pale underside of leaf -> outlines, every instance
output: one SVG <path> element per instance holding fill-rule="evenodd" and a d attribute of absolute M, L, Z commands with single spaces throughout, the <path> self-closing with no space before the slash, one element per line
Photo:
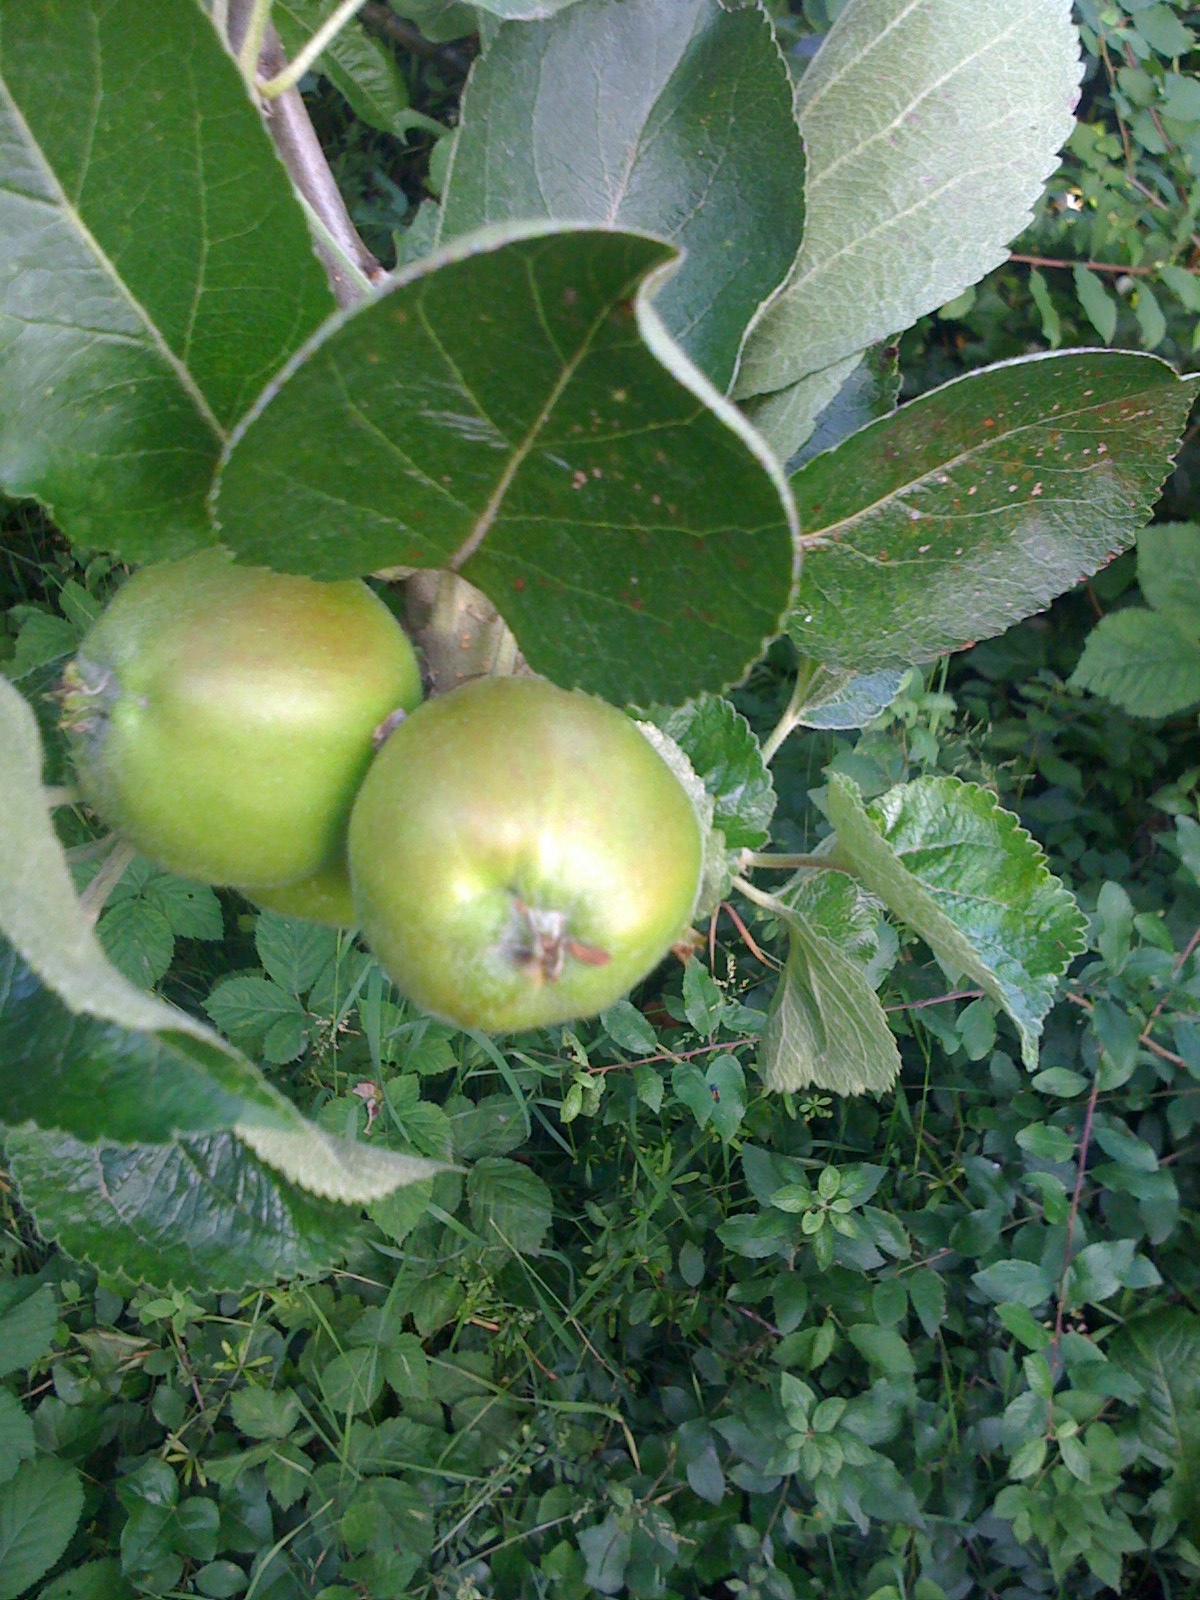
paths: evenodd
<path fill-rule="evenodd" d="M 851 779 L 833 773 L 825 806 L 838 835 L 835 858 L 859 876 L 868 889 L 924 939 L 950 977 L 968 976 L 1010 1015 L 1019 1033 L 1024 1061 L 1031 1071 L 1037 1063 L 1037 1043 L 1060 976 L 1084 946 L 1085 920 L 1069 893 L 1049 871 L 1042 851 L 1013 815 L 1002 810 L 992 792 L 951 778 L 919 779 L 888 792 L 868 811 Z"/>
<path fill-rule="evenodd" d="M 1001 262 L 1007 242 L 1022 230 L 1071 130 L 1082 65 L 1067 0 L 1014 0 L 994 7 L 975 0 L 852 0 L 839 16 L 798 88 L 797 111 L 808 154 L 805 240 L 788 284 L 767 307 L 747 341 L 735 390 L 740 397 L 779 391 L 910 325 L 921 315 L 949 301 Z"/>
<path fill-rule="evenodd" d="M 796 1091 L 811 1087 L 846 1095 L 884 1092 L 893 1085 L 901 1067 L 899 1052 L 879 1000 L 866 977 L 861 961 L 830 939 L 823 936 L 800 913 L 789 911 L 784 918 L 789 934 L 789 955 L 769 1012 L 760 1052 L 760 1062 L 767 1088 L 779 1091 Z"/>
<path fill-rule="evenodd" d="M 336 1138 L 309 1124 L 299 1131 L 239 1125 L 234 1130 L 238 1137 L 271 1167 L 312 1194 L 344 1204 L 363 1205 L 379 1200 L 400 1187 L 427 1179 L 446 1169 L 443 1163 L 393 1152 L 356 1141 Z"/>
<path fill-rule="evenodd" d="M 1170 618 L 1141 607 L 1131 607 L 1102 617 L 1087 639 L 1083 654 L 1069 682 L 1071 687 L 1090 691 L 1109 699 L 1133 715 L 1151 717 L 1175 715 L 1200 700 L 1200 641 L 1181 632 Z"/>
<path fill-rule="evenodd" d="M 658 291 L 657 308 L 674 336 L 721 390 L 731 377 L 746 324 L 790 268 L 802 236 L 804 155 L 793 113 L 790 81 L 766 12 L 753 5 L 733 11 L 712 0 L 592 0 L 540 28 L 506 27 L 475 64 L 466 90 L 440 225 L 443 241 L 489 223 L 534 219 L 645 229 L 682 248 L 685 259 Z"/>

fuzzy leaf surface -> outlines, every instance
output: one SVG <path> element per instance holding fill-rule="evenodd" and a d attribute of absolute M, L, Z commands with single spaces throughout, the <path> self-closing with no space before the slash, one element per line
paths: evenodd
<path fill-rule="evenodd" d="M 668 239 L 686 253 L 679 267 L 656 294 L 656 308 L 674 337 L 719 389 L 728 387 L 744 331 L 761 302 L 785 279 L 800 246 L 803 229 L 804 152 L 793 113 L 791 83 L 765 11 L 754 5 L 728 10 L 715 0 L 591 0 L 540 25 L 503 28 L 473 69 L 466 91 L 441 225 L 444 241 L 488 224 L 527 219 L 644 229 Z"/>
<path fill-rule="evenodd" d="M 31 0 L 5 9 L 0 28 L 0 488 L 44 502 L 71 539 L 137 560 L 162 559 L 213 540 L 205 500 L 227 432 L 273 372 L 334 306 L 289 182 L 233 63 L 195 0 L 164 7 L 155 0 Z"/>
<path fill-rule="evenodd" d="M 837 832 L 836 855 L 890 910 L 923 938 L 948 973 L 967 975 L 1010 1015 L 1018 1030 L 1025 1064 L 1033 1071 L 1043 1020 L 1052 1003 L 1059 978 L 1084 945 L 1085 921 L 1072 896 L 1049 870 L 1041 848 L 989 790 L 951 778 L 923 778 L 892 789 L 867 809 L 854 782 L 836 772 L 830 778 L 825 809 Z"/>
<path fill-rule="evenodd" d="M 618 702 L 671 703 L 736 679 L 779 625 L 792 582 L 794 516 L 787 488 L 760 440 L 669 340 L 648 299 L 648 284 L 671 248 L 643 236 L 601 230 L 514 229 L 477 236 L 420 263 L 374 301 L 332 321 L 265 397 L 236 435 L 222 475 L 217 509 L 223 537 L 244 559 L 325 578 L 355 576 L 392 565 L 452 568 L 490 597 L 516 636 L 530 666 L 564 686 L 580 685 Z"/>
<path fill-rule="evenodd" d="M 1128 545 L 1148 517 L 1175 450 L 1200 379 L 1182 379 L 1154 356 L 1111 352 L 1073 352 L 1002 363 L 951 382 L 854 434 L 836 449 L 809 462 L 792 480 L 804 531 L 805 560 L 799 596 L 787 628 L 798 649 L 818 661 L 860 672 L 910 665 L 999 632 L 1041 608 Z"/>
<path fill-rule="evenodd" d="M 1006 243 L 1022 231 L 1072 129 L 1081 67 L 1069 0 L 1013 0 L 1002 6 L 982 6 L 972 0 L 853 0 L 841 12 L 797 89 L 797 112 L 808 155 L 805 239 L 788 285 L 767 309 L 747 340 L 737 385 L 739 395 L 770 394 L 831 366 L 910 326 L 918 317 L 946 303 L 1002 262 Z"/>
<path fill-rule="evenodd" d="M 865 974 L 862 962 L 841 940 L 836 941 L 800 911 L 789 910 L 782 916 L 789 936 L 789 954 L 769 1011 L 758 1060 L 768 1089 L 790 1091 L 813 1087 L 844 1095 L 884 1092 L 892 1086 L 900 1070 L 900 1054 L 882 1007 Z"/>
<path fill-rule="evenodd" d="M 5 1134 L 12 1168 L 24 1204 L 35 1213 L 40 1230 L 72 1256 L 89 1260 L 102 1270 L 156 1285 L 214 1291 L 274 1282 L 277 1278 L 325 1271 L 341 1254 L 353 1219 L 345 1208 L 306 1192 L 254 1158 L 231 1133 L 180 1141 L 168 1146 L 85 1144 L 66 1136 L 23 1129 Z"/>

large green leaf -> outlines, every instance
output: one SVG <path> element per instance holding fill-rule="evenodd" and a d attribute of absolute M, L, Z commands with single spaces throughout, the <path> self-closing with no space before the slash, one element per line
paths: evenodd
<path fill-rule="evenodd" d="M 452 568 L 488 595 L 515 633 L 529 664 L 564 685 L 582 685 L 615 701 L 672 702 L 736 679 L 778 627 L 793 581 L 793 512 L 785 483 L 756 435 L 667 338 L 647 296 L 654 270 L 672 257 L 670 247 L 642 236 L 603 230 L 514 228 L 471 238 L 406 272 L 386 294 L 328 324 L 235 434 L 221 479 L 217 508 L 224 540 L 246 559 L 326 578 L 351 576 L 391 565 Z"/>
<path fill-rule="evenodd" d="M 5 1143 L 23 1203 L 33 1212 L 41 1231 L 71 1255 L 137 1282 L 210 1290 L 232 1290 L 302 1273 L 322 1272 L 343 1253 L 354 1218 L 343 1206 L 310 1194 L 254 1158 L 231 1133 L 178 1141 L 170 1146 L 86 1144 L 68 1137 L 29 1129 L 5 1133 Z"/>
<path fill-rule="evenodd" d="M 770 1008 L 758 1058 L 767 1088 L 789 1092 L 814 1087 L 846 1095 L 884 1092 L 893 1085 L 901 1067 L 899 1052 L 880 1002 L 871 985 L 855 947 L 856 926 L 848 920 L 842 938 L 836 939 L 797 908 L 783 915 L 789 938 L 789 955 Z"/>
<path fill-rule="evenodd" d="M 45 1457 L 23 1463 L 14 1477 L 0 1487 L 0 1600 L 15 1600 L 56 1562 L 67 1546 L 83 1508 L 83 1488 L 76 1470 L 56 1458 Z"/>
<path fill-rule="evenodd" d="M 1081 68 L 1069 0 L 1012 0 L 1001 6 L 970 0 L 849 0 L 798 86 L 797 109 L 809 159 L 804 243 L 788 285 L 766 310 L 747 342 L 737 384 L 738 395 L 773 394 L 821 372 L 911 325 L 921 315 L 948 301 L 1003 261 L 1005 244 L 1022 230 L 1071 130 Z"/>
<path fill-rule="evenodd" d="M 0 1113 L 10 1126 L 27 1121 L 89 1140 L 118 1139 L 147 1146 L 171 1140 L 177 1133 L 215 1133 L 233 1128 L 265 1161 L 315 1194 L 353 1204 L 375 1201 L 399 1185 L 429 1177 L 438 1165 L 333 1138 L 305 1120 L 290 1102 L 216 1033 L 154 996 L 138 990 L 109 963 L 77 898 L 40 786 L 41 748 L 32 712 L 17 691 L 0 678 L 0 813 L 6 820 L 0 835 Z"/>
<path fill-rule="evenodd" d="M 776 800 L 770 769 L 765 764 L 759 742 L 748 722 L 727 699 L 705 694 L 679 708 L 655 710 L 655 721 L 662 730 L 679 745 L 714 803 L 712 825 L 721 831 L 727 849 L 759 848 L 767 841 Z"/>
<path fill-rule="evenodd" d="M 925 940 L 948 973 L 970 977 L 1014 1019 L 1021 1041 L 1023 1059 L 1031 1070 L 1037 1065 L 1037 1040 L 1061 975 L 1084 946 L 1085 920 L 1068 891 L 1049 870 L 1041 848 L 989 790 L 948 777 L 924 778 L 893 788 L 867 809 L 854 782 L 836 772 L 830 778 L 825 807 L 838 835 L 834 858 Z"/>
<path fill-rule="evenodd" d="M 1171 716 L 1200 701 L 1200 639 L 1185 633 L 1167 616 L 1135 605 L 1103 617 L 1088 637 L 1082 657 L 1070 679 L 1070 685 L 1106 697 L 1133 715 L 1152 717 Z"/>
<path fill-rule="evenodd" d="M 1143 1395 L 1137 1411 L 1137 1435 L 1144 1452 L 1155 1465 L 1171 1471 L 1170 1487 L 1173 1511 L 1188 1525 L 1193 1537 L 1200 1536 L 1200 1317 L 1182 1307 L 1171 1307 L 1129 1321 L 1114 1339 L 1110 1358 L 1139 1381 Z"/>
<path fill-rule="evenodd" d="M 1130 543 L 1148 514 L 1167 471 L 1200 378 L 1183 379 L 1154 356 L 1114 352 L 1073 352 L 1008 362 L 959 378 L 850 436 L 841 446 L 810 461 L 792 480 L 804 531 L 805 565 L 788 632 L 801 652 L 822 662 L 861 672 L 910 664 L 994 634 L 1042 607 Z"/>
<path fill-rule="evenodd" d="M 669 239 L 686 253 L 678 268 L 657 293 L 656 308 L 670 332 L 719 389 L 728 386 L 744 331 L 758 307 L 783 280 L 796 256 L 803 230 L 804 153 L 792 106 L 792 87 L 766 13 L 754 5 L 731 11 L 715 0 L 590 0 L 541 25 L 505 26 L 473 69 L 465 94 L 441 224 L 443 240 L 489 224 L 521 219 L 587 223 L 646 230 Z"/>
<path fill-rule="evenodd" d="M 235 67 L 195 0 L 25 0 L 0 14 L 0 488 L 14 496 L 34 496 L 51 508 L 60 527 L 74 539 L 140 560 L 160 558 L 213 539 L 204 502 L 227 431 L 279 365 L 333 307 L 298 205 Z"/>

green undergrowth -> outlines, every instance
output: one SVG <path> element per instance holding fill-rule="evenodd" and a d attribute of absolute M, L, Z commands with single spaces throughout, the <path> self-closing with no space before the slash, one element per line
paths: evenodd
<path fill-rule="evenodd" d="M 135 862 L 101 914 L 100 935 L 117 965 L 223 1029 L 328 1130 L 455 1162 L 457 1169 L 378 1204 L 348 1237 L 341 1271 L 239 1296 L 201 1297 L 110 1281 L 42 1244 L 8 1192 L 0 1283 L 0 1595 L 413 1596 L 858 1597 L 1191 1595 L 1200 1581 L 1200 1296 L 1196 1157 L 1200 1135 L 1200 881 L 1194 719 L 1136 720 L 1066 686 L 1097 609 L 1118 601 L 1133 578 L 1129 565 L 1014 632 L 910 680 L 889 713 L 862 734 L 797 733 L 775 761 L 784 849 L 813 846 L 826 826 L 808 794 L 830 766 L 871 795 L 920 774 L 951 773 L 990 784 L 1045 845 L 1092 917 L 1089 952 L 1075 964 L 1030 1076 L 1008 1025 L 980 995 L 950 990 L 922 944 L 882 935 L 875 970 L 905 1064 L 898 1091 L 879 1100 L 765 1093 L 754 1064 L 779 938 L 770 921 L 719 919 L 699 960 L 671 965 L 601 1019 L 494 1045 L 411 1014 L 352 938 L 276 916 Z M 68 559 L 34 522 L 7 522 L 7 668 L 31 698 L 111 582 L 107 566 Z M 775 721 L 782 684 L 768 662 L 739 694 L 764 733 Z M 79 881 L 96 871 L 80 817 Z"/>

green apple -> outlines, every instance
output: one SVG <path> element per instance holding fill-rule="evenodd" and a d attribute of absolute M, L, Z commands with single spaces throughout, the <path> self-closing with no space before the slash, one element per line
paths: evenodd
<path fill-rule="evenodd" d="M 489 678 L 463 686 L 422 705 L 389 737 L 364 781 L 351 816 L 348 856 L 356 910 L 366 940 L 401 991 L 428 1012 L 462 1026 L 497 1032 L 539 1026 L 597 1013 L 615 1001 L 651 971 L 688 927 L 698 894 L 703 860 L 702 831 L 691 801 L 667 763 L 631 720 L 607 703 L 535 678 Z"/>
<path fill-rule="evenodd" d="M 83 641 L 64 678 L 64 715 L 82 795 L 101 817 L 147 856 L 183 876 L 210 883 L 280 888 L 331 870 L 344 858 L 346 824 L 355 795 L 373 756 L 373 731 L 393 710 L 416 706 L 421 694 L 420 670 L 408 639 L 384 603 L 360 581 L 327 583 L 236 565 L 223 550 L 209 550 L 183 560 L 141 569 L 126 583 Z"/>

